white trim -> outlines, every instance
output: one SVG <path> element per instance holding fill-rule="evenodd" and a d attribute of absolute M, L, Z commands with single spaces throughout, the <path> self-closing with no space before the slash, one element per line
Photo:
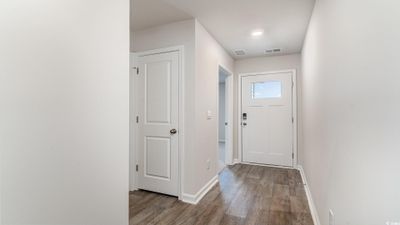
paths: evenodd
<path fill-rule="evenodd" d="M 237 86 L 237 119 L 237 145 L 238 157 L 239 158 L 235 159 L 239 161 L 236 163 L 242 162 L 242 140 L 241 117 L 242 115 L 241 110 L 242 112 L 241 102 L 242 96 L 241 98 L 242 93 L 241 86 L 241 74 L 238 74 L 238 79 L 236 84 Z"/>
<path fill-rule="evenodd" d="M 175 48 L 179 49 L 178 50 L 180 54 L 179 53 L 180 60 L 179 60 L 181 64 L 180 66 L 179 87 L 179 128 L 178 128 L 180 133 L 179 134 L 179 156 L 178 158 L 180 163 L 179 166 L 179 183 L 180 181 L 179 194 L 178 199 L 181 200 L 182 198 L 183 193 L 184 189 L 184 174 L 185 170 L 184 167 L 185 163 L 184 159 L 185 159 L 184 153 L 185 139 L 184 125 L 185 117 L 185 82 L 184 77 L 185 79 L 185 55 L 184 46 L 182 45 Z"/>
<path fill-rule="evenodd" d="M 230 70 L 224 69 L 227 70 L 230 74 L 226 79 L 226 84 L 225 88 L 227 89 L 226 92 L 228 93 L 225 99 L 226 103 L 225 102 L 227 109 L 226 107 L 227 114 L 228 128 L 229 126 L 228 133 L 224 135 L 226 135 L 228 142 L 226 142 L 226 151 L 225 160 L 226 164 L 231 164 L 233 161 L 233 154 L 234 138 L 233 134 L 234 124 L 234 104 L 233 79 L 233 74 Z"/>
<path fill-rule="evenodd" d="M 317 212 L 315 204 L 312 197 L 311 192 L 309 188 L 305 173 L 303 167 L 300 165 L 298 165 L 297 168 L 299 171 L 301 175 L 303 182 L 304 188 L 306 193 L 309 206 L 311 213 L 313 219 L 314 225 L 319 225 L 321 224 L 319 219 L 318 212 Z"/>
<path fill-rule="evenodd" d="M 138 190 L 136 182 L 137 180 L 137 174 L 135 170 L 136 158 L 136 151 L 135 153 L 136 145 L 136 123 L 135 118 L 137 114 L 135 105 L 136 105 L 134 100 L 136 95 L 135 96 L 136 87 L 135 89 L 136 72 L 134 68 L 136 66 L 135 63 L 137 62 L 135 53 L 130 53 L 130 75 L 129 92 L 130 96 L 129 105 L 129 112 L 130 110 L 129 117 L 130 115 L 129 124 L 129 149 L 130 147 L 129 154 L 129 190 L 132 191 Z"/>
<path fill-rule="evenodd" d="M 234 159 L 233 162 L 232 166 L 233 165 L 240 163 L 240 160 L 238 159 Z"/>
<path fill-rule="evenodd" d="M 180 51 L 184 50 L 184 46 L 182 45 L 178 46 L 174 46 L 163 48 L 155 49 L 139 52 L 134 52 L 134 53 L 136 56 L 137 57 L 152 55 L 165 53 L 177 51 L 182 52 Z"/>
<path fill-rule="evenodd" d="M 241 114 L 242 106 L 241 102 L 242 96 L 241 98 L 242 93 L 241 86 L 242 77 L 246 76 L 259 75 L 264 75 L 289 72 L 292 73 L 292 80 L 294 84 L 292 92 L 292 115 L 294 119 L 293 128 L 293 148 L 294 158 L 292 161 L 292 168 L 296 168 L 298 162 L 297 157 L 298 159 L 298 136 L 297 138 L 298 133 L 297 102 L 297 74 L 295 69 L 289 69 L 287 70 L 282 70 L 262 72 L 248 73 L 242 73 L 238 74 L 237 91 L 238 89 L 237 104 L 237 110 L 238 114 L 237 118 L 237 122 L 238 130 L 237 128 L 238 146 L 238 158 L 240 162 L 243 162 L 242 153 L 243 149 L 242 148 L 242 139 L 241 118 Z"/>
<path fill-rule="evenodd" d="M 217 112 L 216 112 L 218 116 L 217 118 L 218 130 L 219 128 L 219 73 L 220 69 L 224 70 L 227 74 L 225 85 L 226 91 L 228 94 L 225 98 L 225 102 L 226 108 L 228 107 L 227 113 L 228 129 L 229 130 L 227 134 L 225 134 L 227 138 L 225 140 L 226 145 L 225 146 L 225 160 L 224 164 L 227 165 L 231 165 L 233 162 L 233 124 L 234 118 L 233 114 L 234 110 L 233 101 L 234 103 L 233 84 L 233 72 L 229 70 L 226 66 L 221 63 L 217 63 L 217 77 L 216 75 L 217 82 Z M 219 146 L 217 146 L 217 155 L 219 150 Z"/>
<path fill-rule="evenodd" d="M 178 190 L 178 199 L 182 200 L 184 185 L 184 145 L 185 141 L 184 134 L 184 122 L 185 114 L 184 116 L 185 88 L 184 78 L 185 76 L 185 59 L 184 46 L 182 45 L 180 46 L 174 46 L 165 48 L 157 49 L 146 51 L 141 52 L 131 53 L 134 59 L 133 61 L 134 63 L 138 62 L 137 57 L 158 54 L 171 52 L 175 51 L 179 52 L 179 89 L 178 93 L 179 97 L 178 103 L 179 107 L 178 126 L 179 135 L 178 154 L 178 183 L 179 181 Z M 130 113 L 131 121 L 134 125 L 130 130 L 132 135 L 131 140 L 133 140 L 135 144 L 130 145 L 130 150 L 131 154 L 134 159 L 134 165 L 130 165 L 130 170 L 136 174 L 133 176 L 130 175 L 130 179 L 135 179 L 129 183 L 131 183 L 130 188 L 132 190 L 137 190 L 138 188 L 137 179 L 138 181 L 138 174 L 134 170 L 135 166 L 138 162 L 137 153 L 137 139 L 136 135 L 138 126 L 135 120 L 137 114 L 136 99 L 137 95 L 136 91 L 137 89 L 135 85 L 138 83 L 136 82 L 137 76 L 134 76 L 133 83 L 134 90 L 131 93 L 131 99 L 130 101 L 132 105 L 131 111 Z M 135 63 L 133 66 L 137 66 Z"/>
<path fill-rule="evenodd" d="M 196 204 L 199 203 L 202 198 L 218 183 L 218 175 L 216 175 L 204 186 L 194 195 L 190 194 L 183 193 L 182 195 L 182 199 L 180 199 L 184 202 L 192 204 Z"/>
<path fill-rule="evenodd" d="M 294 68 L 292 71 L 292 80 L 293 84 L 292 93 L 292 115 L 294 120 L 293 127 L 293 151 L 294 155 L 293 162 L 292 161 L 293 168 L 296 168 L 298 164 L 298 114 L 297 116 L 298 108 L 298 104 L 297 85 L 297 72 Z"/>

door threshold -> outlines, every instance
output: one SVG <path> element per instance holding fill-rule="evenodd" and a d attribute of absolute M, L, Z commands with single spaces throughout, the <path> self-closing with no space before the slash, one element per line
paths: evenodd
<path fill-rule="evenodd" d="M 144 189 L 138 189 L 135 191 L 140 191 L 144 192 L 151 193 L 158 195 L 166 196 L 169 197 L 178 198 L 178 196 L 174 195 L 167 194 L 153 191 L 148 190 Z"/>
<path fill-rule="evenodd" d="M 257 163 L 251 162 L 245 162 L 241 161 L 243 162 L 239 162 L 239 164 L 254 165 L 268 167 L 276 168 L 289 169 L 295 169 L 295 167 L 293 166 L 284 166 L 280 165 L 268 164 Z"/>

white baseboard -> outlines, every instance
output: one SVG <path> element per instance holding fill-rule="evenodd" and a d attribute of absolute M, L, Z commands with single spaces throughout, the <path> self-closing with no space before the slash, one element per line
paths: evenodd
<path fill-rule="evenodd" d="M 182 201 L 188 203 L 192 204 L 196 204 L 211 190 L 214 185 L 218 183 L 218 175 L 214 176 L 209 182 L 198 191 L 195 195 L 183 193 L 182 196 Z"/>
<path fill-rule="evenodd" d="M 240 163 L 239 159 L 234 159 L 233 162 L 232 166 L 233 165 Z"/>
<path fill-rule="evenodd" d="M 138 188 L 134 187 L 130 187 L 130 190 L 129 191 L 131 192 L 139 190 Z"/>
<path fill-rule="evenodd" d="M 297 167 L 301 175 L 303 182 L 305 190 L 309 204 L 310 209 L 312 216 L 314 224 L 315 225 L 321 225 L 316 207 L 311 194 L 306 177 L 303 167 L 300 165 L 297 166 Z"/>

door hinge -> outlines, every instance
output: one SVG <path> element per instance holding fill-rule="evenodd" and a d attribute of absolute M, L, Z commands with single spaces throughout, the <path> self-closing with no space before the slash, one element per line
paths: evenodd
<path fill-rule="evenodd" d="M 136 116 L 136 123 L 139 123 L 139 116 Z"/>
<path fill-rule="evenodd" d="M 292 117 L 292 123 L 294 123 L 294 117 Z"/>
<path fill-rule="evenodd" d="M 137 163 L 136 166 L 136 172 L 138 172 L 139 168 Z"/>
<path fill-rule="evenodd" d="M 294 159 L 294 153 L 292 153 L 292 159 Z"/>
<path fill-rule="evenodd" d="M 139 75 L 139 67 L 134 67 L 132 68 L 136 70 L 136 74 Z"/>

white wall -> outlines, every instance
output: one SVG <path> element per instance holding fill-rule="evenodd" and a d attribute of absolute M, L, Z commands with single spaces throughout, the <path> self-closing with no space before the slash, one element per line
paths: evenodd
<path fill-rule="evenodd" d="M 264 72 L 281 70 L 294 69 L 297 71 L 297 76 L 298 80 L 297 84 L 298 104 L 298 117 L 300 117 L 301 109 L 301 56 L 300 54 L 293 54 L 291 55 L 275 56 L 265 57 L 261 57 L 245 59 L 238 60 L 235 62 L 234 91 L 234 110 L 235 108 L 234 115 L 234 159 L 238 158 L 238 136 L 237 136 L 239 127 L 238 120 L 240 116 L 237 111 L 238 107 L 238 89 L 239 83 L 238 76 L 243 73 Z M 298 141 L 300 145 L 301 139 L 301 121 L 298 121 Z M 299 147 L 299 161 L 302 161 L 301 154 L 302 149 Z"/>
<path fill-rule="evenodd" d="M 196 175 L 191 177 L 187 181 L 191 184 L 187 186 L 189 193 L 195 193 L 199 190 L 218 173 L 218 119 L 217 121 L 218 104 L 219 63 L 227 70 L 233 71 L 233 67 L 234 61 L 219 44 L 206 30 L 197 20 L 195 33 L 196 41 L 196 67 L 195 121 L 195 137 L 196 135 L 193 154 L 189 155 L 190 159 L 187 163 L 191 165 L 192 174 Z M 212 112 L 212 118 L 208 121 L 207 116 L 208 109 Z M 207 171 L 207 162 L 209 159 L 211 163 L 211 168 Z"/>
<path fill-rule="evenodd" d="M 328 208 L 334 211 L 337 225 L 371 225 L 386 224 L 387 221 L 400 222 L 400 150 L 400 100 L 400 66 L 399 62 L 400 42 L 400 31 L 399 2 L 392 0 L 377 1 L 373 0 L 318 0 L 313 14 L 303 50 L 303 81 L 304 159 L 303 165 L 322 225 L 328 225 Z"/>
<path fill-rule="evenodd" d="M 225 83 L 219 83 L 219 98 L 218 105 L 219 103 L 218 110 L 218 114 L 219 118 L 218 125 L 218 133 L 219 141 L 225 141 L 225 123 L 226 119 L 225 112 Z"/>
<path fill-rule="evenodd" d="M 0 98 L 1 200 L 1 224 L 24 225 L 28 224 L 53 225 L 128 225 L 128 148 L 129 82 L 128 78 L 129 58 L 129 0 L 55 0 L 2 0 L 0 4 Z"/>

